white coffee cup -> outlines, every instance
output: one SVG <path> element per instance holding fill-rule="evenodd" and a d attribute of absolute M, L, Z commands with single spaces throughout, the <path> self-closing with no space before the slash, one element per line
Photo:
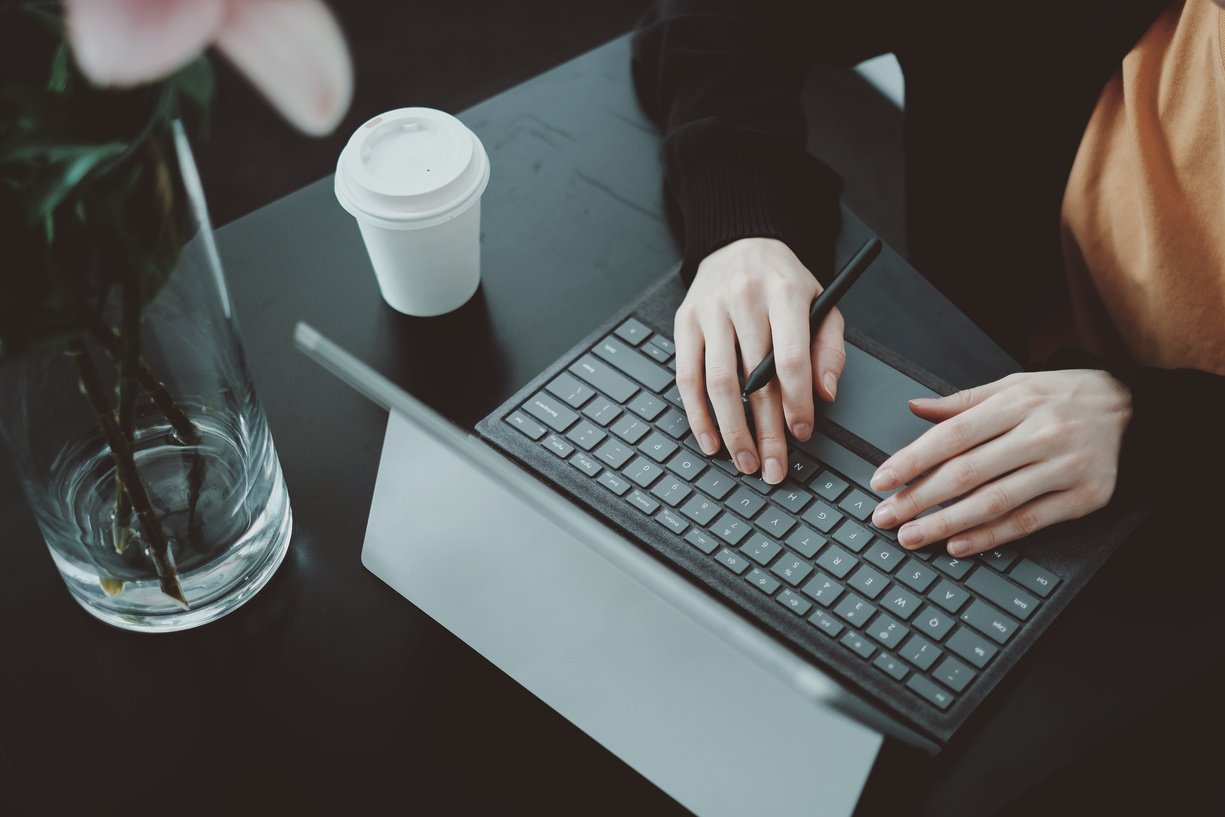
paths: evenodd
<path fill-rule="evenodd" d="M 480 199 L 489 181 L 489 159 L 480 141 L 463 123 L 447 113 L 427 108 L 402 108 L 372 118 L 355 132 L 340 155 L 335 176 L 335 193 L 341 205 L 357 219 L 383 297 L 396 311 L 415 316 L 435 316 L 454 310 L 469 300 L 480 283 Z"/>

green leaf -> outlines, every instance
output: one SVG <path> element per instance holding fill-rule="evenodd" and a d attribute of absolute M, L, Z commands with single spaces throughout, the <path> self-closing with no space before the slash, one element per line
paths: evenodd
<path fill-rule="evenodd" d="M 32 183 L 26 192 L 24 205 L 27 224 L 32 225 L 39 223 L 73 192 L 74 188 L 93 170 L 102 162 L 123 152 L 127 147 L 121 142 L 101 145 L 78 146 L 78 151 L 65 150 L 58 160 L 36 173 Z"/>
<path fill-rule="evenodd" d="M 195 105 L 203 112 L 208 112 L 215 90 L 215 79 L 211 64 L 207 58 L 199 57 L 165 80 L 166 86 Z"/>
<path fill-rule="evenodd" d="M 67 89 L 72 70 L 72 60 L 69 48 L 66 43 L 61 43 L 57 48 L 53 60 L 51 74 L 48 84 L 48 90 L 57 93 L 62 93 Z"/>

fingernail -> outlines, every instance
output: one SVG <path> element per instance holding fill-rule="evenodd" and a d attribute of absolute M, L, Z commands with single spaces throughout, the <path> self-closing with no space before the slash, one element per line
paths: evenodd
<path fill-rule="evenodd" d="M 897 515 L 893 508 L 889 503 L 885 502 L 877 506 L 874 515 L 874 522 L 879 527 L 886 528 L 890 528 L 897 522 Z"/>
<path fill-rule="evenodd" d="M 930 398 L 924 398 L 914 398 L 909 400 L 907 404 L 921 407 L 938 402 L 934 399 Z"/>
<path fill-rule="evenodd" d="M 970 543 L 968 539 L 962 538 L 953 538 L 948 541 L 948 550 L 951 556 L 963 556 L 967 554 L 970 549 Z"/>
<path fill-rule="evenodd" d="M 794 426 L 792 434 L 798 440 L 803 441 L 809 439 L 811 432 L 811 426 L 807 423 L 799 423 Z"/>
<path fill-rule="evenodd" d="M 870 486 L 875 490 L 887 490 L 893 486 L 896 480 L 896 475 L 891 466 L 884 466 L 877 470 L 871 479 Z"/>
<path fill-rule="evenodd" d="M 763 471 L 763 478 L 767 483 L 774 484 L 781 482 L 784 476 L 784 470 L 782 465 L 777 458 L 770 457 L 765 460 Z"/>
<path fill-rule="evenodd" d="M 699 437 L 700 446 L 705 454 L 710 455 L 714 455 L 718 450 L 718 446 L 711 434 L 703 432 Z"/>
<path fill-rule="evenodd" d="M 755 473 L 758 469 L 758 462 L 756 457 L 748 451 L 744 451 L 735 456 L 738 467 L 742 473 L 749 474 Z"/>
<path fill-rule="evenodd" d="M 908 547 L 916 545 L 922 541 L 923 537 L 920 527 L 916 524 L 910 523 L 901 528 L 898 535 L 899 541 L 902 545 Z"/>
<path fill-rule="evenodd" d="M 835 376 L 832 372 L 828 372 L 824 375 L 823 382 L 832 400 L 836 395 L 836 390 L 837 380 Z"/>

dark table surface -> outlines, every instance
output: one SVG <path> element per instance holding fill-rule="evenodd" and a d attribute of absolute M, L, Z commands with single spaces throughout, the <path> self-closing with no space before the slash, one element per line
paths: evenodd
<path fill-rule="evenodd" d="M 483 203 L 483 285 L 474 300 L 448 317 L 416 320 L 393 313 L 380 299 L 354 223 L 336 204 L 327 178 L 218 231 L 220 247 L 258 386 L 272 427 L 293 504 L 295 532 L 287 560 L 267 588 L 238 612 L 196 631 L 150 637 L 109 629 L 82 612 L 66 594 L 10 469 L 0 469 L 0 543 L 0 813 L 244 811 L 244 803 L 306 812 L 390 804 L 460 813 L 527 810 L 537 813 L 683 813 L 681 807 L 367 572 L 358 561 L 387 416 L 291 348 L 292 326 L 304 319 L 450 417 L 470 426 L 677 261 L 677 249 L 663 215 L 656 135 L 633 100 L 624 38 L 468 110 L 462 118 L 485 142 L 494 173 Z M 869 808 L 900 802 L 936 813 L 986 813 L 1026 790 L 1186 681 L 1152 666 L 1153 653 L 1129 653 L 1115 615 L 1130 576 L 1123 565 L 1074 604 L 957 744 L 933 762 L 891 745 L 868 791 Z M 844 302 L 848 321 L 954 383 L 965 387 L 992 378 L 1010 365 L 1002 353 L 894 255 Z M 844 252 L 866 229 L 848 215 Z"/>

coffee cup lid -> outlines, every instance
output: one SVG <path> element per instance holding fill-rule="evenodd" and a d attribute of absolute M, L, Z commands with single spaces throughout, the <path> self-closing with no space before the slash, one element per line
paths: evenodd
<path fill-rule="evenodd" d="M 489 160 L 478 138 L 454 116 L 433 109 L 416 107 L 394 110 L 375 117 L 356 130 L 339 157 L 334 188 L 340 204 L 354 216 L 366 222 L 393 229 L 417 229 L 445 222 L 463 213 L 483 193 L 489 178 Z"/>

